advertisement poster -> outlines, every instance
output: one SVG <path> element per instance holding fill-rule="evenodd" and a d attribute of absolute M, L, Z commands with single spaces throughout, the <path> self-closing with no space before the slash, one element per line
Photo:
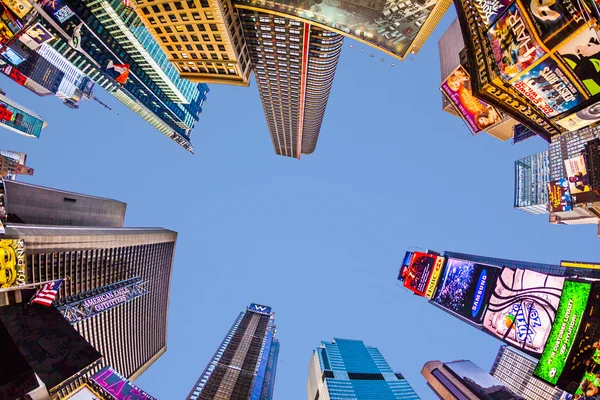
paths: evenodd
<path fill-rule="evenodd" d="M 568 159 L 564 161 L 569 183 L 570 192 L 573 194 L 592 191 L 589 182 L 589 178 L 585 164 L 584 156 L 579 156 L 574 158 Z"/>
<path fill-rule="evenodd" d="M 600 101 L 559 120 L 556 123 L 569 131 L 575 131 L 590 125 L 595 122 L 600 121 Z"/>
<path fill-rule="evenodd" d="M 363 2 L 344 0 L 279 0 L 275 1 L 259 0 L 240 0 L 239 4 L 290 15 L 293 20 L 299 18 L 308 22 L 314 22 L 344 33 L 351 37 L 365 41 L 369 44 L 383 49 L 401 57 L 407 55 L 414 40 L 424 26 L 428 25 L 428 19 L 438 0 L 412 0 L 398 1 L 374 0 L 367 2 Z"/>
<path fill-rule="evenodd" d="M 436 296 L 434 302 L 447 309 L 458 314 L 463 317 L 478 324 L 481 324 L 486 308 L 488 300 L 493 290 L 498 268 L 457 259 L 449 258 Z"/>
<path fill-rule="evenodd" d="M 515 88 L 523 94 L 547 116 L 551 117 L 565 112 L 582 103 L 586 99 L 575 87 L 553 59 L 548 57 L 525 73 L 512 83 Z"/>
<path fill-rule="evenodd" d="M 591 287 L 591 283 L 585 282 L 565 281 L 562 294 L 554 323 L 550 332 L 550 334 L 539 361 L 534 371 L 535 376 L 555 386 L 563 370 L 576 337 L 586 309 Z"/>
<path fill-rule="evenodd" d="M 528 28 L 520 11 L 514 2 L 508 9 L 506 13 L 500 17 L 487 33 L 493 53 L 500 75 L 507 80 L 513 78 L 531 66 L 534 62 L 543 57 L 545 53 L 532 35 Z"/>
<path fill-rule="evenodd" d="M 29 47 L 34 50 L 38 48 L 42 44 L 48 42 L 55 37 L 42 25 L 38 22 L 28 29 L 19 39 Z"/>
<path fill-rule="evenodd" d="M 586 3 L 572 0 L 520 0 L 524 8 L 529 15 L 532 22 L 539 37 L 550 50 L 566 39 L 578 29 L 585 24 L 587 20 L 588 10 L 582 10 L 582 4 Z"/>
<path fill-rule="evenodd" d="M 555 213 L 555 212 L 572 211 L 572 203 L 570 194 L 569 189 L 569 184 L 567 179 L 561 177 L 561 179 L 548 182 L 547 184 L 548 188 L 549 200 L 549 211 Z"/>
<path fill-rule="evenodd" d="M 84 384 L 78 388 L 64 399 L 67 400 L 97 400 L 101 398 L 97 393 L 93 391 L 91 387 L 86 384 Z"/>
<path fill-rule="evenodd" d="M 427 299 L 431 299 L 435 292 L 438 285 L 438 281 L 444 264 L 445 258 L 441 256 L 437 258 L 431 277 L 425 296 Z"/>
<path fill-rule="evenodd" d="M 43 0 L 41 3 L 45 11 L 50 15 L 60 24 L 62 24 L 73 17 L 75 14 L 69 7 L 69 6 L 65 4 L 64 0 Z"/>
<path fill-rule="evenodd" d="M 560 47 L 558 52 L 570 69 L 588 91 L 592 97 L 600 92 L 600 71 L 596 66 L 600 64 L 600 41 L 598 38 L 598 34 L 593 28 L 587 28 L 570 40 L 565 42 L 564 46 Z"/>
<path fill-rule="evenodd" d="M 459 66 L 442 84 L 440 88 L 447 98 L 454 106 L 473 133 L 476 134 L 501 121 L 502 118 L 498 110 L 475 97 L 472 93 L 470 77 L 463 67 Z"/>
<path fill-rule="evenodd" d="M 404 280 L 408 275 L 410 264 L 412 260 L 413 254 L 413 252 L 407 251 L 405 254 L 399 273 L 398 278 L 399 281 L 404 282 Z"/>
<path fill-rule="evenodd" d="M 26 0 L 3 0 L 4 5 L 5 5 L 14 13 L 17 18 L 21 19 L 25 17 L 33 8 L 31 4 Z"/>
<path fill-rule="evenodd" d="M 438 256 L 426 253 L 414 252 L 411 262 L 404 280 L 404 287 L 421 296 L 425 296 L 430 280 L 431 276 L 438 258 Z"/>
<path fill-rule="evenodd" d="M 151 396 L 123 377 L 111 367 L 107 366 L 91 377 L 90 379 L 116 400 L 157 400 Z"/>
<path fill-rule="evenodd" d="M 535 355 L 541 354 L 545 345 L 552 326 L 561 296 L 564 277 L 552 276 L 530 270 L 514 269 L 504 267 L 496 282 L 495 288 L 490 298 L 482 327 L 494 335 L 513 346 Z"/>
<path fill-rule="evenodd" d="M 0 288 L 5 288 L 24 285 L 26 282 L 26 269 L 25 265 L 26 261 L 24 240 L 10 239 L 0 239 Z"/>
<path fill-rule="evenodd" d="M 511 1 L 509 0 L 474 0 L 473 4 L 487 27 L 494 23 L 499 16 L 503 13 L 506 8 L 510 5 Z"/>

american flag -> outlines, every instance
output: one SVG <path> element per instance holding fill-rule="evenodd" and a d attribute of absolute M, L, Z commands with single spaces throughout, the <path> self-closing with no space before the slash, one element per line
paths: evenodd
<path fill-rule="evenodd" d="M 56 281 L 45 284 L 34 296 L 31 301 L 31 303 L 37 303 L 49 307 L 51 306 L 53 302 L 64 279 L 61 279 Z"/>

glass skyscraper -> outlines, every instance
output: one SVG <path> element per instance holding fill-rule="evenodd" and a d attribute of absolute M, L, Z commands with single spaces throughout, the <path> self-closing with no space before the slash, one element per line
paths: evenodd
<path fill-rule="evenodd" d="M 309 366 L 307 388 L 309 400 L 345 400 L 349 399 L 364 400 L 416 400 L 420 399 L 401 373 L 394 373 L 377 348 L 367 346 L 361 341 L 335 338 L 333 342 L 323 342 L 313 353 Z"/>
<path fill-rule="evenodd" d="M 533 214 L 548 214 L 547 205 L 549 201 L 547 183 L 550 179 L 550 170 L 548 150 L 515 161 L 515 180 L 514 207 L 520 210 Z"/>
<path fill-rule="evenodd" d="M 252 303 L 247 309 L 239 314 L 232 326 L 188 396 L 187 400 L 227 400 L 231 399 L 266 400 L 271 400 L 273 396 L 277 363 L 279 352 L 279 343 L 276 337 L 276 330 L 273 313 L 270 307 Z"/>

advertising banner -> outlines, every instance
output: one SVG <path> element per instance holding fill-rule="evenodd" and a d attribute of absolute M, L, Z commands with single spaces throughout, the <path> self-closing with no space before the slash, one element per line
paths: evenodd
<path fill-rule="evenodd" d="M 588 91 L 592 97 L 600 92 L 600 70 L 595 67 L 600 64 L 600 42 L 598 38 L 598 33 L 592 28 L 588 28 L 574 36 L 570 41 L 565 41 L 563 46 L 559 48 L 558 52 L 562 58 L 574 74 Z"/>
<path fill-rule="evenodd" d="M 568 159 L 564 161 L 569 183 L 570 193 L 573 194 L 592 191 L 589 182 L 589 178 L 586 167 L 585 162 L 584 156 L 579 156 L 574 158 Z"/>
<path fill-rule="evenodd" d="M 256 313 L 266 315 L 270 315 L 271 313 L 271 307 L 260 305 L 255 303 L 251 303 L 250 307 L 249 305 L 249 310 Z"/>
<path fill-rule="evenodd" d="M 592 283 L 571 281 L 566 280 L 564 284 L 562 294 L 554 323 L 550 332 L 548 340 L 545 346 L 539 361 L 534 371 L 535 376 L 555 386 L 565 366 L 567 358 L 570 352 L 576 337 L 584 314 L 586 309 Z"/>
<path fill-rule="evenodd" d="M 572 210 L 572 205 L 571 198 L 569 190 L 569 184 L 566 178 L 561 178 L 561 179 L 548 182 L 547 184 L 548 188 L 549 200 L 549 211 L 554 213 L 555 212 L 559 212 L 568 211 Z"/>
<path fill-rule="evenodd" d="M 564 281 L 564 277 L 552 276 L 530 270 L 519 269 L 515 270 L 505 267 L 497 279 L 495 287 L 489 301 L 483 324 L 484 329 L 509 344 L 536 356 L 542 353 L 552 326 L 560 299 Z"/>
<path fill-rule="evenodd" d="M 516 89 L 524 95 L 543 112 L 546 116 L 551 117 L 567 111 L 585 101 L 584 97 L 575 87 L 552 58 L 548 57 L 515 80 L 512 84 Z"/>
<path fill-rule="evenodd" d="M 586 3 L 570 0 L 519 0 L 528 14 L 539 37 L 550 50 L 562 42 L 587 22 L 586 14 L 589 15 L 589 10 L 582 10 L 582 5 Z"/>
<path fill-rule="evenodd" d="M 90 379 L 116 400 L 157 400 L 151 396 L 123 377 L 111 367 L 107 366 L 91 377 Z"/>
<path fill-rule="evenodd" d="M 24 34 L 20 36 L 19 40 L 24 43 L 30 48 L 34 50 L 38 48 L 41 44 L 48 42 L 55 37 L 42 25 L 38 22 L 28 29 Z"/>
<path fill-rule="evenodd" d="M 545 53 L 531 33 L 516 3 L 513 3 L 508 9 L 506 13 L 500 17 L 487 33 L 493 53 L 500 75 L 507 80 L 513 78 L 528 68 L 539 59 L 543 57 Z"/>
<path fill-rule="evenodd" d="M 472 92 L 470 77 L 465 69 L 460 65 L 442 84 L 440 88 L 462 117 L 473 134 L 477 134 L 483 130 L 501 121 L 502 118 L 498 110 L 475 97 Z"/>
<path fill-rule="evenodd" d="M 399 272 L 398 279 L 399 281 L 404 282 L 405 277 L 408 276 L 410 264 L 412 260 L 413 256 L 413 252 L 407 251 L 405 254 L 402 265 Z"/>
<path fill-rule="evenodd" d="M 458 259 L 448 258 L 443 276 L 437 293 L 434 302 L 447 309 L 477 324 L 481 324 L 486 310 L 488 300 L 494 288 L 493 286 L 499 269 L 496 267 L 484 265 Z"/>
<path fill-rule="evenodd" d="M 3 0 L 2 2 L 14 13 L 17 18 L 21 19 L 25 17 L 33 8 L 31 4 L 26 0 Z"/>
<path fill-rule="evenodd" d="M 64 399 L 66 400 L 98 400 L 102 397 L 94 391 L 89 385 L 85 384 L 79 387 L 73 392 Z"/>
<path fill-rule="evenodd" d="M 438 285 L 438 281 L 444 264 L 445 257 L 437 257 L 431 277 L 425 296 L 427 299 L 431 299 L 435 293 L 436 289 Z"/>
<path fill-rule="evenodd" d="M 596 269 L 600 269 L 600 263 L 579 262 L 575 261 L 561 261 L 560 265 L 561 267 L 570 268 L 579 268 Z"/>
<path fill-rule="evenodd" d="M 569 131 L 575 131 L 590 125 L 595 122 L 600 121 L 600 102 L 591 105 L 566 117 L 559 119 L 556 123 Z"/>
<path fill-rule="evenodd" d="M 404 287 L 421 296 L 425 296 L 436 262 L 439 257 L 431 254 L 418 252 L 414 252 L 408 271 L 407 275 L 404 280 Z"/>
<path fill-rule="evenodd" d="M 257 8 L 288 15 L 293 19 L 301 19 L 323 25 L 345 33 L 349 36 L 359 39 L 403 58 L 408 53 L 415 38 L 423 27 L 429 23 L 428 18 L 439 0 L 410 0 L 398 1 L 374 0 L 367 2 L 362 2 L 346 0 L 280 0 L 274 1 L 258 0 L 241 0 L 235 5 L 242 6 L 247 5 L 255 9 Z"/>
<path fill-rule="evenodd" d="M 24 285 L 26 283 L 25 250 L 25 245 L 24 240 L 12 239 L 0 239 L 0 288 L 5 288 Z"/>
<path fill-rule="evenodd" d="M 75 14 L 71 9 L 65 2 L 64 0 L 42 0 L 41 4 L 46 12 L 56 20 L 59 24 L 63 24 L 68 20 L 72 18 Z"/>
<path fill-rule="evenodd" d="M 496 21 L 496 20 L 512 2 L 511 0 L 474 0 L 474 5 L 480 16 L 484 22 L 486 27 L 488 27 Z"/>

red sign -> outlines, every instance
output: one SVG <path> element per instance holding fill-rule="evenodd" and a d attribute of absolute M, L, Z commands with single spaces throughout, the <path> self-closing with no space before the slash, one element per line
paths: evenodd
<path fill-rule="evenodd" d="M 431 254 L 418 252 L 414 252 L 408 271 L 404 279 L 404 287 L 421 296 L 425 296 L 436 262 L 439 257 Z"/>

